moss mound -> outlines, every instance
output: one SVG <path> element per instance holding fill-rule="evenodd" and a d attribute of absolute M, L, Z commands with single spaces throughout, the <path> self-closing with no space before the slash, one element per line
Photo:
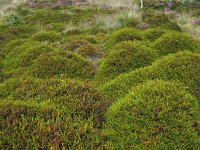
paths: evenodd
<path fill-rule="evenodd" d="M 62 36 L 58 33 L 54 31 L 42 31 L 44 32 L 40 32 L 32 36 L 32 40 L 33 39 L 37 41 L 46 42 L 57 42 L 62 40 Z"/>
<path fill-rule="evenodd" d="M 119 76 L 115 79 L 110 82 L 105 84 L 102 89 L 103 92 L 106 97 L 112 100 L 116 100 L 116 99 L 124 97 L 130 89 L 134 86 L 147 80 L 155 79 L 157 78 L 165 80 L 177 80 L 183 83 L 190 88 L 188 90 L 198 98 L 200 98 L 200 87 L 199 89 L 200 81 L 200 55 L 195 53 L 184 51 L 185 52 L 180 52 L 166 56 L 158 60 L 150 66 L 136 70 L 126 74 L 123 74 Z"/>
<path fill-rule="evenodd" d="M 170 16 L 168 16 L 164 14 L 159 14 L 153 15 L 151 14 L 150 16 L 146 16 L 148 17 L 144 19 L 146 23 L 147 22 L 149 24 L 151 25 L 149 26 L 156 27 L 160 27 L 166 29 L 178 31 L 181 31 L 181 29 L 177 23 L 172 21 L 169 17 Z"/>
<path fill-rule="evenodd" d="M 44 103 L 42 104 L 19 101 L 13 101 L 5 100 L 0 102 L 0 126 L 1 130 L 0 135 L 0 149 L 11 149 L 14 147 L 17 149 L 64 149 L 67 147 L 72 147 L 76 149 L 80 148 L 81 149 L 96 149 L 100 145 L 99 138 L 99 129 L 94 127 L 91 119 L 84 119 L 78 116 L 71 117 L 68 113 L 67 109 L 58 110 L 54 106 L 49 103 Z"/>
<path fill-rule="evenodd" d="M 41 45 L 41 43 L 36 41 L 30 40 L 18 40 L 20 41 L 16 40 L 18 41 L 14 41 L 9 44 L 8 43 L 6 50 L 7 48 L 8 53 L 7 53 L 3 62 L 6 69 L 6 70 L 10 70 L 18 68 L 21 64 L 21 60 L 20 57 L 24 52 L 25 54 L 27 50 L 37 46 Z"/>
<path fill-rule="evenodd" d="M 55 51 L 53 47 L 49 46 L 46 44 L 40 42 L 29 40 L 22 40 L 18 41 L 15 41 L 10 44 L 7 45 L 7 50 L 9 50 L 9 52 L 5 55 L 5 59 L 2 61 L 5 78 L 9 78 L 15 76 L 20 76 L 26 72 L 26 69 L 30 69 L 26 67 L 28 67 L 32 64 L 35 59 L 42 54 L 49 53 L 47 52 Z M 11 48 L 12 44 L 15 47 Z M 18 46 L 17 44 L 18 42 Z"/>
<path fill-rule="evenodd" d="M 6 44 L 4 47 L 3 53 L 6 54 L 7 54 L 12 51 L 15 51 L 16 48 L 22 45 L 29 40 L 25 39 L 15 39 L 17 40 L 13 40 Z"/>
<path fill-rule="evenodd" d="M 127 97 L 114 103 L 109 109 L 107 113 L 106 126 L 106 132 L 108 135 L 108 143 L 109 149 L 197 149 L 200 145 L 198 132 L 200 127 L 199 122 L 199 117 L 198 103 L 194 97 L 186 91 L 184 85 L 174 82 L 170 82 L 159 80 L 154 81 L 150 81 L 142 85 L 140 85 L 131 90 Z"/>
<path fill-rule="evenodd" d="M 35 60 L 33 66 L 32 64 L 32 69 L 31 74 L 36 77 L 46 78 L 47 77 L 59 76 L 62 75 L 68 78 L 79 78 L 83 79 L 90 78 L 93 76 L 93 67 L 91 63 L 92 62 L 90 62 L 84 58 L 71 52 L 63 51 L 54 51 L 56 52 L 52 52 L 45 54 L 41 55 Z"/>
<path fill-rule="evenodd" d="M 199 45 L 197 41 L 193 38 L 188 35 L 183 33 L 179 33 L 171 32 L 172 33 L 167 33 L 165 34 L 155 41 L 153 47 L 162 55 L 166 55 L 171 53 L 175 53 L 179 51 L 187 50 L 189 51 L 193 51 L 193 52 L 198 50 L 199 49 Z"/>
<path fill-rule="evenodd" d="M 24 67 L 26 67 L 30 66 L 35 59 L 41 55 L 49 52 L 55 51 L 56 50 L 52 47 L 46 44 L 40 44 L 38 45 L 34 45 L 27 49 L 22 53 L 21 54 L 19 57 L 20 61 L 21 61 L 20 65 Z"/>
<path fill-rule="evenodd" d="M 106 81 L 113 79 L 120 74 L 123 73 L 129 72 L 141 67 L 147 66 L 149 65 L 158 58 L 157 53 L 153 50 L 149 48 L 144 45 L 141 44 L 143 43 L 130 41 L 124 41 L 126 42 L 122 42 L 116 45 L 108 55 L 102 62 L 99 67 L 97 71 L 97 79 L 102 81 L 99 81 L 103 83 Z"/>
<path fill-rule="evenodd" d="M 15 100 L 21 100 L 28 101 L 26 100 L 37 102 L 45 102 L 47 101 L 55 105 L 60 108 L 63 107 L 69 110 L 71 114 L 80 114 L 88 118 L 92 115 L 95 120 L 94 124 L 101 124 L 103 119 L 103 115 L 105 112 L 109 102 L 104 99 L 104 101 L 96 86 L 93 82 L 85 82 L 77 80 L 65 78 L 61 79 L 43 79 L 33 78 L 28 76 L 24 76 L 19 78 L 13 78 L 5 81 L 4 83 L 0 84 L 0 99 L 4 99 L 11 96 Z"/>
<path fill-rule="evenodd" d="M 132 28 L 125 28 L 118 30 L 112 33 L 108 39 L 108 41 L 106 43 L 106 47 L 109 48 L 113 47 L 116 44 L 120 42 L 125 41 L 143 40 L 143 37 L 140 30 Z"/>
<path fill-rule="evenodd" d="M 144 38 L 152 42 L 153 42 L 161 36 L 167 32 L 168 31 L 160 28 L 150 28 L 145 30 L 144 29 L 143 34 Z"/>

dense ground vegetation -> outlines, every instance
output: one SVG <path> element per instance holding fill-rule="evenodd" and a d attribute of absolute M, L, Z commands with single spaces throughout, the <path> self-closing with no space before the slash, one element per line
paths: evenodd
<path fill-rule="evenodd" d="M 168 3 L 155 1 L 144 1 L 144 8 L 140 9 L 130 1 L 120 1 L 115 3 L 111 0 L 102 2 L 93 0 L 81 1 L 53 0 L 49 1 L 41 0 L 33 1 L 29 0 L 15 7 L 3 10 L 0 15 L 0 149 L 70 149 L 74 150 L 119 149 L 129 149 L 133 150 L 144 149 L 165 149 L 198 150 L 200 146 L 200 45 L 198 39 L 200 35 L 200 6 L 198 1 L 188 1 L 184 3 L 177 1 L 170 8 Z M 5 2 L 0 0 L 1 8 L 5 5 L 13 4 L 12 0 Z M 185 18 L 189 14 L 192 21 Z"/>

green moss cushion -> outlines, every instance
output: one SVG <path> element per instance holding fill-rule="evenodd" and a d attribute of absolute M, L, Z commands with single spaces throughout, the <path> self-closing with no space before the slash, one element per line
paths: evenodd
<path fill-rule="evenodd" d="M 198 102 L 191 94 L 187 92 L 185 87 L 181 84 L 176 82 L 171 82 L 160 80 L 154 81 L 149 81 L 132 89 L 128 95 L 124 98 L 114 103 L 109 109 L 107 113 L 106 118 L 105 132 L 108 137 L 108 149 L 168 149 L 166 150 L 175 149 L 198 149 L 200 145 L 199 136 L 199 115 Z"/>
<path fill-rule="evenodd" d="M 192 37 L 184 33 L 182 33 L 170 32 L 165 34 L 155 41 L 153 45 L 153 48 L 157 50 L 160 55 L 166 55 L 172 53 L 177 53 L 175 52 L 186 50 L 194 52 L 198 52 L 200 47 L 198 42 Z"/>
<path fill-rule="evenodd" d="M 150 66 L 133 71 L 129 73 L 123 74 L 119 76 L 110 82 L 106 83 L 102 88 L 102 92 L 109 98 L 113 100 L 124 97 L 130 89 L 131 88 L 139 83 L 141 83 L 147 80 L 155 79 L 157 78 L 167 80 L 177 80 L 183 83 L 190 88 L 188 90 L 198 98 L 200 98 L 200 86 L 199 88 L 200 82 L 200 55 L 195 53 L 184 51 L 185 52 L 180 52 L 166 56 L 158 60 Z"/>
<path fill-rule="evenodd" d="M 46 78 L 47 77 L 59 76 L 62 75 L 69 78 L 83 78 L 81 79 L 91 78 L 93 75 L 93 67 L 91 63 L 86 59 L 78 55 L 71 52 L 63 51 L 54 51 L 56 52 L 52 52 L 42 55 L 40 55 L 34 62 L 32 66 L 31 74 L 36 77 Z"/>
<path fill-rule="evenodd" d="M 127 41 L 124 42 L 122 42 L 116 45 L 108 55 L 101 63 L 97 71 L 97 76 L 96 76 L 99 81 L 103 83 L 112 79 L 113 79 L 120 74 L 123 73 L 129 72 L 141 67 L 144 67 L 149 65 L 158 58 L 157 52 L 139 42 Z"/>

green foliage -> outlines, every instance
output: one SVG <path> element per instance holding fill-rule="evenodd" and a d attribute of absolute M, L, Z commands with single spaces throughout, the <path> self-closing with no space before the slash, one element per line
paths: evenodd
<path fill-rule="evenodd" d="M 129 41 L 124 41 L 126 42 L 122 42 L 113 47 L 113 48 L 108 55 L 101 63 L 97 71 L 97 75 L 96 77 L 101 83 L 105 83 L 105 82 L 115 78 L 117 76 L 122 73 L 124 73 L 132 71 L 138 68 L 147 66 L 149 65 L 158 58 L 158 57 L 157 53 L 153 50 L 144 45 L 142 44 L 144 43 Z"/>
<path fill-rule="evenodd" d="M 159 27 L 163 28 L 177 31 L 181 31 L 181 29 L 177 23 L 170 20 L 168 16 L 164 14 L 160 14 L 154 15 L 155 14 L 151 15 L 152 16 L 146 18 L 145 23 L 146 21 L 149 25 L 150 23 L 150 26 L 155 27 Z"/>
<path fill-rule="evenodd" d="M 43 53 L 49 52 L 54 50 L 53 48 L 45 44 L 40 43 L 40 42 L 29 40 L 23 40 L 19 39 L 19 40 L 12 41 L 12 42 L 7 45 L 6 45 L 5 49 L 6 53 L 7 53 L 3 62 L 4 66 L 5 67 L 7 72 L 11 71 L 12 72 L 17 72 L 14 70 L 20 67 L 28 66 L 33 63 L 31 62 L 35 59 L 40 55 Z"/>
<path fill-rule="evenodd" d="M 165 34 L 155 41 L 153 47 L 162 55 L 166 55 L 172 53 L 177 53 L 175 52 L 186 50 L 194 52 L 199 50 L 200 47 L 198 42 L 192 37 L 184 33 L 182 33 L 170 32 Z"/>
<path fill-rule="evenodd" d="M 197 100 L 189 93 L 187 92 L 185 87 L 181 84 L 176 82 L 169 82 L 161 80 L 157 80 L 155 81 L 150 81 L 134 88 L 130 92 L 125 98 L 118 101 L 113 104 L 109 109 L 106 116 L 106 123 L 105 127 L 108 138 L 108 149 L 168 149 L 166 150 L 175 149 L 198 149 L 200 145 L 199 136 L 199 116 L 200 114 Z"/>
<path fill-rule="evenodd" d="M 0 99 L 4 99 L 11 96 L 14 100 L 22 100 L 27 101 L 27 100 L 35 102 L 48 102 L 55 105 L 58 109 L 64 107 L 68 109 L 72 115 L 79 114 L 87 118 L 92 115 L 94 119 L 95 126 L 102 123 L 103 116 L 102 116 L 105 112 L 106 107 L 108 102 L 104 98 L 104 103 L 101 95 L 99 94 L 98 90 L 93 82 L 84 82 L 77 80 L 67 78 L 59 79 L 47 79 L 43 80 L 43 79 L 34 78 L 27 76 L 21 76 L 23 77 L 13 78 L 5 81 L 4 83 L 0 84 Z"/>
<path fill-rule="evenodd" d="M 190 88 L 188 90 L 198 98 L 200 98 L 200 87 L 199 89 L 200 81 L 200 55 L 195 53 L 184 51 L 185 52 L 180 52 L 166 56 L 156 61 L 150 66 L 136 70 L 126 74 L 123 74 L 119 76 L 110 82 L 106 83 L 102 88 L 102 91 L 107 98 L 113 100 L 115 100 L 119 98 L 123 98 L 132 87 L 147 80 L 157 79 L 155 78 L 166 80 L 177 80 L 183 83 Z"/>
<path fill-rule="evenodd" d="M 42 103 L 42 104 L 30 102 L 4 100 L 0 102 L 0 126 L 1 130 L 0 135 L 0 148 L 3 149 L 39 149 L 63 149 L 69 147 L 76 149 L 97 149 L 97 147 L 102 147 L 99 139 L 100 131 L 99 129 L 94 127 L 92 120 L 92 118 L 84 119 L 78 116 L 73 116 L 73 117 L 69 115 L 67 109 L 58 110 L 52 104 L 48 103 Z"/>
<path fill-rule="evenodd" d="M 41 44 L 37 45 L 34 45 L 28 48 L 22 53 L 21 54 L 19 57 L 20 63 L 19 65 L 25 67 L 27 67 L 31 65 L 34 60 L 38 57 L 43 54 L 45 54 L 49 52 L 55 51 L 56 50 L 52 47 L 46 44 Z"/>
<path fill-rule="evenodd" d="M 189 52 L 182 52 L 164 57 L 154 62 L 158 57 L 157 50 L 161 55 L 180 51 L 176 47 L 186 48 L 190 51 L 197 51 L 199 47 L 196 41 L 184 37 L 185 41 L 181 39 L 184 34 L 173 32 L 179 36 L 169 42 L 157 42 L 175 30 L 181 31 L 179 26 L 171 20 L 177 20 L 173 15 L 166 15 L 157 12 L 162 7 L 147 8 L 150 2 L 144 1 L 145 7 L 140 11 L 126 9 L 126 3 L 121 10 L 97 7 L 75 7 L 62 4 L 63 0 L 36 0 L 31 8 L 29 3 L 7 11 L 15 11 L 16 16 L 10 16 L 9 25 L 0 24 L 0 149 L 70 149 L 74 150 L 131 149 L 198 149 L 194 131 L 198 129 L 198 137 L 200 132 L 198 120 L 193 124 L 195 113 L 194 106 L 199 107 L 190 93 L 199 100 L 200 70 L 200 55 Z M 121 99 L 111 106 L 107 114 L 106 130 L 102 130 L 106 120 L 105 115 L 109 106 L 117 99 Z M 143 29 L 150 26 L 150 29 L 143 30 L 133 29 L 135 27 Z M 183 6 L 182 11 L 192 9 Z M 189 99 L 194 100 L 194 105 L 189 103 Z M 113 33 L 105 34 L 110 28 Z M 0 0 L 4 4 L 12 3 Z M 135 133 L 132 127 L 138 128 Z M 160 80 L 145 82 L 159 78 Z M 162 47 L 154 50 L 155 46 Z M 115 31 L 121 27 L 128 27 Z M 190 13 L 196 18 L 196 14 Z M 134 141 L 139 136 L 139 140 Z M 169 126 L 165 126 L 169 122 Z"/>
<path fill-rule="evenodd" d="M 150 28 L 148 29 L 143 31 L 143 34 L 144 38 L 152 42 L 153 42 L 161 36 L 167 32 L 168 31 L 160 28 Z"/>
<path fill-rule="evenodd" d="M 0 56 L 0 83 L 3 79 L 3 66 L 2 61 Z"/>
<path fill-rule="evenodd" d="M 11 41 L 16 39 L 16 37 L 19 38 L 28 38 L 32 35 L 31 34 L 35 33 L 35 28 L 29 27 L 25 25 L 20 25 L 18 26 L 6 27 L 5 29 L 4 26 L 1 32 L 0 30 L 0 43 L 2 44 L 6 44 L 10 42 Z"/>
<path fill-rule="evenodd" d="M 38 33 L 34 35 L 33 35 L 32 39 L 37 41 L 46 42 L 57 42 L 62 40 L 62 36 L 58 33 L 54 31 L 49 31 L 51 32 L 47 31 L 43 31 Z"/>
<path fill-rule="evenodd" d="M 135 41 L 133 40 L 139 41 L 143 39 L 142 35 L 140 31 L 140 30 L 132 28 L 124 28 L 119 30 L 118 30 L 112 33 L 109 38 L 107 42 L 106 43 L 106 47 L 109 48 L 113 47 L 116 44 L 123 41 Z"/>
<path fill-rule="evenodd" d="M 58 76 L 62 75 L 69 78 L 83 78 L 81 79 L 91 78 L 93 75 L 93 67 L 91 63 L 91 62 L 80 56 L 71 52 L 65 51 L 54 51 L 56 52 L 52 52 L 41 55 L 34 61 L 34 63 L 31 68 L 30 72 L 33 76 L 42 78 Z"/>
<path fill-rule="evenodd" d="M 5 21 L 8 26 L 16 26 L 23 23 L 22 18 L 16 14 L 11 14 L 5 17 Z"/>

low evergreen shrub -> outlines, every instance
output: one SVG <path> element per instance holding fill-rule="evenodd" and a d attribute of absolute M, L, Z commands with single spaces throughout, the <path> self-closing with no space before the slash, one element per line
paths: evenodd
<path fill-rule="evenodd" d="M 37 46 L 41 45 L 41 43 L 36 41 L 30 40 L 24 40 L 18 39 L 20 40 L 12 41 L 11 43 L 7 44 L 5 49 L 6 53 L 5 58 L 3 61 L 3 63 L 7 71 L 11 70 L 16 69 L 21 66 L 21 61 L 23 61 L 19 58 L 24 54 L 22 53 L 26 53 L 27 50 Z"/>
<path fill-rule="evenodd" d="M 32 36 L 32 39 L 37 41 L 46 42 L 58 42 L 62 40 L 63 38 L 58 32 L 52 31 L 43 31 L 41 32 L 40 32 Z"/>
<path fill-rule="evenodd" d="M 40 55 L 45 54 L 49 52 L 55 51 L 56 50 L 52 47 L 46 44 L 40 43 L 42 44 L 36 45 L 34 45 L 25 50 L 19 57 L 20 61 L 20 65 L 24 67 L 27 67 L 31 65 L 33 61 L 39 57 Z"/>
<path fill-rule="evenodd" d="M 28 76 L 21 76 L 23 77 L 12 78 L 3 82 L 0 86 L 0 99 L 6 99 L 7 97 L 11 97 L 15 100 L 22 100 L 27 101 L 27 100 L 35 102 L 49 102 L 55 105 L 59 108 L 65 107 L 65 109 L 70 110 L 70 113 L 74 115 L 77 114 L 88 118 L 92 116 L 95 124 L 102 124 L 103 118 L 103 114 L 104 114 L 109 103 L 106 99 L 103 99 L 96 86 L 93 82 L 89 82 L 85 81 L 85 82 L 78 80 L 66 78 L 58 79 L 41 79 L 35 78 Z"/>
<path fill-rule="evenodd" d="M 0 126 L 1 130 L 0 135 L 0 149 L 14 149 L 12 148 L 21 149 L 63 149 L 67 148 L 82 149 L 97 149 L 97 147 L 101 147 L 101 141 L 99 141 L 100 132 L 99 128 L 94 127 L 92 117 L 85 119 L 77 115 L 71 116 L 69 111 L 65 108 L 61 109 L 57 109 L 56 106 L 49 103 L 44 103 L 40 104 L 35 102 L 22 101 L 0 100 Z"/>
<path fill-rule="evenodd" d="M 58 76 L 64 76 L 68 78 L 78 78 L 83 79 L 92 78 L 94 73 L 94 71 L 92 63 L 83 57 L 71 52 L 65 51 L 54 51 L 56 52 L 52 52 L 40 55 L 33 63 L 30 72 L 33 76 L 42 78 Z"/>
<path fill-rule="evenodd" d="M 199 136 L 199 116 L 200 114 L 197 100 L 190 94 L 182 84 L 175 82 L 171 82 L 160 80 L 154 81 L 149 81 L 132 89 L 128 95 L 124 98 L 114 103 L 108 110 L 106 117 L 105 133 L 106 133 L 108 137 L 108 149 L 198 149 L 200 145 Z"/>
<path fill-rule="evenodd" d="M 177 53 L 175 52 L 186 50 L 194 52 L 199 50 L 200 46 L 198 42 L 192 37 L 184 33 L 181 33 L 171 32 L 163 35 L 158 39 L 154 42 L 153 47 L 162 55 L 166 55 L 172 53 Z"/>
<path fill-rule="evenodd" d="M 106 46 L 108 49 L 112 47 L 116 44 L 123 41 L 132 41 L 136 40 L 139 41 L 143 40 L 143 37 L 140 30 L 132 28 L 122 28 L 124 29 L 120 29 L 112 33 L 108 39 L 107 38 Z"/>
<path fill-rule="evenodd" d="M 160 28 L 150 28 L 145 30 L 144 29 L 143 34 L 144 38 L 152 42 L 153 42 L 161 36 L 167 32 L 168 31 Z"/>
<path fill-rule="evenodd" d="M 148 17 L 145 19 L 146 23 L 150 24 L 151 27 L 158 27 L 170 30 L 181 31 L 181 29 L 178 24 L 170 19 L 167 15 L 163 14 L 155 14 L 157 15 L 153 15 L 149 17 Z"/>
<path fill-rule="evenodd" d="M 5 16 L 5 19 L 6 25 L 11 26 L 15 26 L 19 25 L 23 23 L 23 20 L 19 15 L 15 14 L 11 14 L 7 16 Z"/>
<path fill-rule="evenodd" d="M 104 58 L 99 67 L 97 70 L 97 72 L 96 77 L 98 81 L 99 79 L 101 83 L 105 83 L 105 82 L 113 79 L 120 74 L 132 71 L 141 67 L 144 67 L 149 65 L 158 58 L 158 56 L 156 52 L 150 48 L 149 48 L 142 44 L 144 43 L 129 41 L 124 41 L 126 42 L 122 42 L 113 47 L 113 48 L 110 52 L 107 57 Z"/>
<path fill-rule="evenodd" d="M 199 89 L 200 81 L 200 56 L 199 54 L 186 51 L 182 52 L 180 52 L 166 56 L 160 59 L 155 61 L 152 65 L 147 67 L 138 69 L 129 73 L 126 73 L 119 76 L 113 80 L 105 84 L 101 89 L 104 94 L 108 99 L 115 100 L 121 98 L 123 98 L 132 87 L 147 80 L 157 79 L 155 78 L 166 80 L 177 80 L 183 83 L 187 86 L 189 87 L 189 92 L 191 93 L 199 99 L 200 97 L 200 87 Z"/>

